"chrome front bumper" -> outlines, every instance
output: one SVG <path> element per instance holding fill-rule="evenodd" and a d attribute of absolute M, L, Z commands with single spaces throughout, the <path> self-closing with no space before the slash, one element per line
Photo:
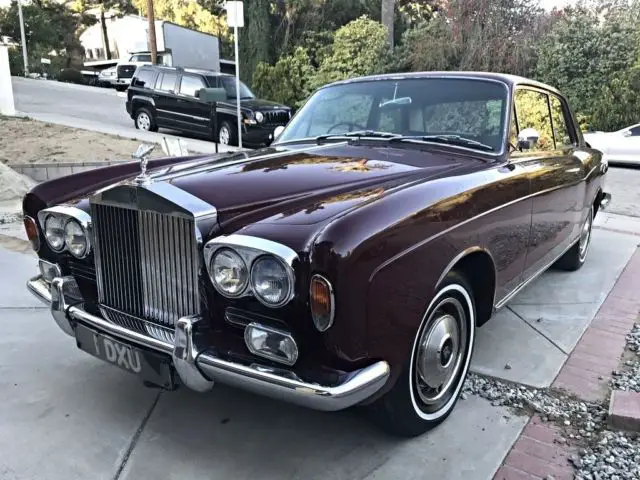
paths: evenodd
<path fill-rule="evenodd" d="M 192 329 L 199 319 L 194 317 L 181 318 L 176 325 L 175 342 L 171 344 L 128 329 L 88 313 L 82 309 L 82 304 L 72 305 L 64 292 L 66 287 L 73 281 L 71 277 L 56 277 L 50 285 L 38 276 L 28 281 L 27 287 L 36 297 L 51 308 L 51 312 L 58 326 L 69 335 L 75 337 L 74 324 L 78 322 L 124 340 L 171 356 L 175 369 L 184 385 L 194 390 L 202 392 L 210 390 L 216 381 L 246 390 L 316 410 L 327 411 L 337 411 L 361 403 L 382 388 L 391 373 L 387 362 L 380 361 L 348 375 L 348 379 L 339 385 L 327 386 L 304 382 L 288 371 L 255 364 L 248 365 L 227 361 L 208 352 L 199 352 L 192 339 Z"/>

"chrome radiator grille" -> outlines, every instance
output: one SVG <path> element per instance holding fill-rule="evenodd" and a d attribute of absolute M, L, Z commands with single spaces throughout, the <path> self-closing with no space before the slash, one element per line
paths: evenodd
<path fill-rule="evenodd" d="M 199 260 L 195 232 L 195 220 L 181 217 L 100 204 L 91 204 L 94 235 L 96 267 L 99 301 L 110 312 L 109 317 L 119 323 L 119 316 L 112 314 L 114 310 L 138 319 L 172 329 L 179 318 L 200 313 L 200 299 L 198 285 Z"/>

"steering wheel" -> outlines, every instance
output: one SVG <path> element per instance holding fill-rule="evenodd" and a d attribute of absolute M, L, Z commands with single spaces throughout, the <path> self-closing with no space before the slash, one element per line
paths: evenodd
<path fill-rule="evenodd" d="M 359 125 L 355 123 L 347 122 L 342 122 L 334 125 L 328 129 L 327 133 L 330 133 L 336 128 L 343 125 L 348 127 L 349 128 L 348 132 L 354 131 L 350 128 L 352 127 L 356 127 L 355 131 L 359 130 L 365 130 L 365 127 Z"/>

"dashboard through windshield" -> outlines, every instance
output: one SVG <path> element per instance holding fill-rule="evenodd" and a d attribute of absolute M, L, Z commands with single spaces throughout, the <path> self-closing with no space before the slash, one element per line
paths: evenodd
<path fill-rule="evenodd" d="M 353 83 L 339 84 L 320 89 L 310 98 L 281 134 L 276 143 L 283 143 L 329 135 L 341 135 L 361 131 L 373 131 L 408 136 L 423 137 L 441 135 L 454 135 L 489 146 L 494 153 L 501 152 L 505 144 L 505 119 L 508 106 L 508 89 L 504 83 L 481 79 L 445 78 L 412 78 L 357 81 Z"/>

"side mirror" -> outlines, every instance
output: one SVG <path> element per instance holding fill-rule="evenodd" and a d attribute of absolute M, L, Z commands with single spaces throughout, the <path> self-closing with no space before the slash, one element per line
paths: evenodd
<path fill-rule="evenodd" d="M 273 139 L 276 140 L 281 134 L 284 131 L 285 127 L 281 125 L 278 125 L 274 130 L 273 135 Z"/>
<path fill-rule="evenodd" d="M 223 88 L 202 88 L 196 92 L 196 97 L 206 102 L 212 103 L 217 102 L 226 101 L 227 99 L 226 90 Z"/>
<path fill-rule="evenodd" d="M 627 130 L 623 132 L 622 136 L 627 137 L 628 137 L 632 136 L 632 132 L 629 130 Z"/>
<path fill-rule="evenodd" d="M 198 90 L 197 89 L 194 93 L 194 97 L 197 98 L 201 97 L 200 96 L 200 91 Z"/>
<path fill-rule="evenodd" d="M 532 148 L 536 145 L 539 140 L 540 135 L 539 135 L 538 131 L 533 128 L 526 128 L 519 132 L 518 137 L 518 148 L 522 150 L 528 150 Z"/>

